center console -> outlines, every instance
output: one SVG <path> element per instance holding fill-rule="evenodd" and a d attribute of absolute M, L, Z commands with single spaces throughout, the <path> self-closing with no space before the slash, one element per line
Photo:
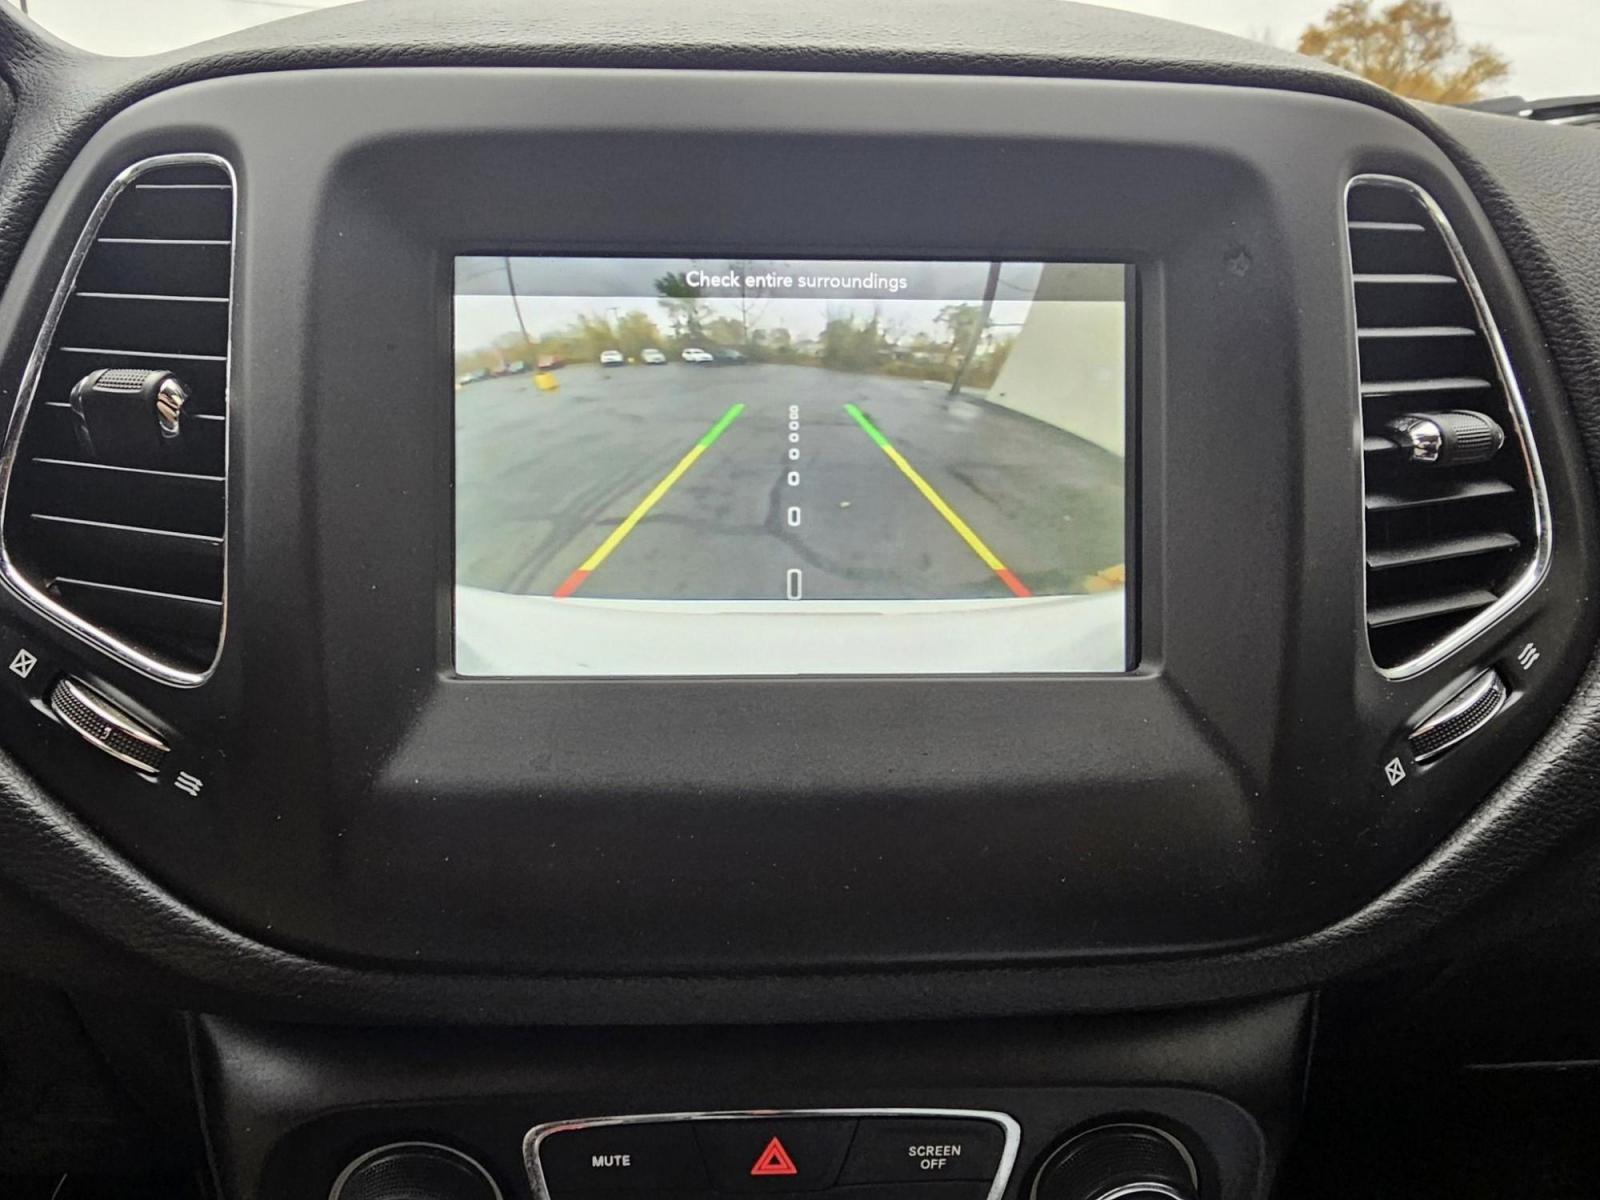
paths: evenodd
<path fill-rule="evenodd" d="M 1280 1164 L 1301 1092 L 1310 1027 L 1310 1004 L 1295 998 L 1195 1013 L 1047 1020 L 786 1027 L 514 1032 L 325 1031 L 206 1018 L 194 1030 L 207 1117 L 228 1194 L 251 1198 L 409 1196 L 419 1199 L 633 1200 L 643 1195 L 750 1200 L 773 1193 L 843 1200 L 1105 1200 L 1110 1196 L 1171 1199 L 1260 1197 Z"/>

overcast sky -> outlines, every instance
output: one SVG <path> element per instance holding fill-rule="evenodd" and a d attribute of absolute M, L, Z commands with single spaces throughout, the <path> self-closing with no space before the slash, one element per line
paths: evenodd
<path fill-rule="evenodd" d="M 668 272 L 706 271 L 722 279 L 734 264 L 714 259 L 570 258 L 527 258 L 463 257 L 456 260 L 455 330 L 457 351 L 480 348 L 519 328 L 504 269 L 510 262 L 524 320 L 536 339 L 572 325 L 581 314 L 612 320 L 629 311 L 645 311 L 665 333 L 671 325 L 670 312 L 655 293 L 653 280 Z M 982 262 L 743 260 L 742 269 L 789 282 L 751 290 L 743 309 L 753 328 L 786 329 L 797 340 L 818 337 L 830 318 L 848 315 L 863 322 L 876 313 L 895 337 L 940 336 L 939 313 L 949 304 L 982 300 L 990 264 Z M 999 328 L 1021 325 L 1039 288 L 1042 270 L 1036 264 L 1008 263 L 1002 266 L 990 319 Z M 1102 264 L 1093 266 L 1052 267 L 1050 296 L 1087 293 L 1103 299 L 1121 298 L 1122 267 Z M 739 317 L 741 308 L 733 288 L 706 287 L 708 317 Z M 803 279 L 881 279 L 885 286 L 798 286 Z"/>
<path fill-rule="evenodd" d="M 1513 72 L 1503 91 L 1534 97 L 1600 93 L 1600 0 L 1455 0 L 1450 4 L 1467 39 L 1490 43 L 1512 60 Z M 350 0 L 25 0 L 29 13 L 60 36 L 92 50 L 115 54 L 149 53 L 197 41 L 301 11 L 332 6 Z M 1285 48 L 1292 48 L 1303 28 L 1326 12 L 1334 0 L 1113 0 L 1108 6 L 1204 25 L 1243 36 L 1264 37 Z M 975 5 L 987 20 L 1003 17 L 1004 0 Z M 714 12 L 717 0 L 688 0 Z M 686 0 L 661 0 L 682 9 Z M 453 0 L 439 0 L 442 11 L 447 11 Z M 21 8 L 24 0 L 0 0 Z"/>

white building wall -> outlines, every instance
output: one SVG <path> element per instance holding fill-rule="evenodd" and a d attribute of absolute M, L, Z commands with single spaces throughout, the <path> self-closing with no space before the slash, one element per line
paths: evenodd
<path fill-rule="evenodd" d="M 1017 410 L 1072 433 L 1122 457 L 1125 453 L 1126 395 L 1125 305 L 1112 301 L 1051 301 L 1034 304 L 1000 373 L 987 395 L 990 402 Z"/>

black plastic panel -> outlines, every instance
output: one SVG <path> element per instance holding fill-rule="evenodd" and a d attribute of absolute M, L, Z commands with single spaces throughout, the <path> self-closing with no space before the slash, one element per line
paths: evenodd
<path fill-rule="evenodd" d="M 172 735 L 206 789 L 197 799 L 128 779 L 77 751 L 41 714 L 14 708 L 17 752 L 134 862 L 199 908 L 268 943 L 343 962 L 544 974 L 729 974 L 923 964 L 1067 961 L 1259 944 L 1317 928 L 1352 912 L 1418 861 L 1520 756 L 1569 690 L 1594 627 L 1575 601 L 1588 585 L 1586 485 L 1554 378 L 1510 273 L 1459 179 L 1428 141 L 1402 121 L 1346 101 L 1242 89 L 1104 82 L 900 77 L 442 70 L 265 76 L 194 84 L 140 103 L 112 121 L 78 160 L 23 263 L 44 294 L 91 192 L 130 161 L 164 150 L 212 150 L 235 162 L 241 192 L 228 634 L 217 676 L 196 691 L 167 690 L 69 649 L 69 659 Z M 448 289 L 451 255 L 492 245 L 522 251 L 1041 256 L 1132 261 L 1139 267 L 1139 667 L 1126 678 L 468 682 L 449 676 L 451 389 Z M 1488 638 L 1418 680 L 1387 682 L 1371 667 L 1362 631 L 1354 357 L 1339 217 L 1345 180 L 1363 170 L 1415 178 L 1451 215 L 1506 330 L 1554 491 L 1556 560 L 1540 592 Z M 1487 661 L 1509 662 L 1516 695 L 1490 738 L 1386 784 L 1403 729 Z M 40 299 L 13 291 L 0 314 L 0 332 L 12 336 Z M 1521 673 L 1511 655 L 1529 640 L 1546 649 L 1535 672 Z"/>
<path fill-rule="evenodd" d="M 1038 1161 L 1058 1138 L 1085 1125 L 1123 1117 L 1154 1122 L 1184 1140 L 1195 1156 L 1204 1195 L 1213 1200 L 1264 1197 L 1284 1147 L 1303 1084 L 1311 1004 L 1295 996 L 1237 1008 L 1194 1013 L 1026 1022 L 934 1023 L 806 1028 L 530 1032 L 384 1031 L 257 1025 L 206 1018 L 196 1023 L 194 1045 L 214 1159 L 229 1200 L 293 1200 L 322 1196 L 346 1162 L 385 1143 L 413 1139 L 452 1145 L 484 1162 L 509 1200 L 533 1196 L 523 1159 L 524 1137 L 539 1123 L 591 1117 L 736 1110 L 879 1108 L 972 1109 L 1004 1113 L 1020 1124 L 1020 1145 L 1003 1200 L 1027 1197 Z M 628 1192 L 569 1193 L 620 1200 Z"/>

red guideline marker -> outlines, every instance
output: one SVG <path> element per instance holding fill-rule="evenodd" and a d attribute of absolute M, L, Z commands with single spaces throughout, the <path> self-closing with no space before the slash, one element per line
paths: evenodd
<path fill-rule="evenodd" d="M 799 1174 L 796 1166 L 778 1137 L 773 1137 L 755 1163 L 750 1172 L 752 1177 L 777 1176 L 793 1176 Z"/>
<path fill-rule="evenodd" d="M 986 564 L 1017 598 L 1029 598 L 1033 593 L 1021 581 L 890 442 L 885 436 L 856 405 L 848 403 L 843 406 L 846 412 L 885 454 L 981 560 Z"/>
<path fill-rule="evenodd" d="M 572 572 L 553 593 L 554 598 L 564 598 L 573 594 L 587 578 L 590 572 L 580 568 Z"/>
<path fill-rule="evenodd" d="M 1019 598 L 1031 597 L 1034 593 L 1008 568 L 1003 568 L 996 572 L 1001 581 Z"/>

